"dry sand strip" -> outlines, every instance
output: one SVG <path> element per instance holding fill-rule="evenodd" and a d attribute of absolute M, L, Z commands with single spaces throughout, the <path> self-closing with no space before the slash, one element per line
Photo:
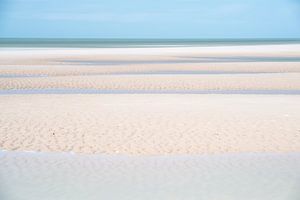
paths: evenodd
<path fill-rule="evenodd" d="M 286 61 L 300 61 L 300 45 L 255 45 L 253 46 L 234 46 L 212 47 L 178 47 L 168 48 L 164 47 L 156 48 L 97 48 L 93 49 L 89 48 L 35 48 L 0 48 L 0 66 L 21 66 L 28 65 L 32 66 L 55 65 L 67 65 L 74 64 L 78 65 L 86 63 L 103 62 L 109 62 L 130 63 L 134 61 L 132 64 L 137 63 L 141 66 L 146 60 L 146 63 L 155 61 L 155 64 L 166 63 L 172 64 L 181 63 L 181 66 L 187 64 L 198 63 L 209 61 L 201 64 L 209 64 L 215 60 L 220 59 L 227 62 L 233 59 L 236 61 L 248 59 L 252 60 L 263 61 L 265 57 L 270 63 L 274 58 L 274 62 L 279 61 L 280 63 L 281 58 Z M 84 62 L 77 62 L 79 61 L 86 61 Z"/>
<path fill-rule="evenodd" d="M 10 61 L 13 63 L 20 61 L 29 61 L 28 59 L 39 61 L 47 60 L 73 58 L 83 58 L 92 59 L 105 57 L 115 59 L 138 59 L 143 60 L 144 57 L 151 58 L 159 58 L 169 56 L 220 56 L 272 56 L 276 57 L 287 56 L 299 56 L 300 44 L 284 44 L 280 45 L 253 45 L 233 46 L 193 47 L 168 47 L 146 48 L 0 48 L 0 63 L 6 61 Z"/>
<path fill-rule="evenodd" d="M 284 95 L 271 96 L 267 95 L 173 95 L 169 94 L 149 95 L 107 95 L 4 95 L 0 97 L 0 148 L 9 150 L 56 151 L 88 153 L 161 155 L 166 154 L 201 154 L 239 152 L 300 152 L 300 96 Z"/>
<path fill-rule="evenodd" d="M 132 74 L 136 73 L 145 74 L 158 73 L 183 74 L 187 73 L 191 74 L 195 73 L 202 74 L 226 74 L 230 73 L 234 74 L 243 73 L 288 73 L 295 72 L 300 73 L 300 62 L 239 62 L 237 63 L 202 63 L 192 64 L 188 63 L 184 64 L 145 64 L 131 65 L 125 64 L 114 66 L 106 65 L 108 66 L 86 65 L 70 65 L 62 64 L 58 65 L 56 64 L 50 65 L 46 63 L 39 65 L 25 65 L 24 63 L 19 65 L 0 65 L 0 77 L 27 76 L 65 76 L 80 75 L 119 74 Z"/>
<path fill-rule="evenodd" d="M 111 90 L 131 90 L 135 91 L 144 90 L 171 91 L 169 90 L 184 90 L 188 91 L 201 90 L 300 90 L 300 73 L 295 73 L 279 74 L 237 74 L 233 75 L 229 74 L 223 75 L 145 75 L 116 75 L 94 76 L 76 76 L 54 77 L 19 78 L 0 78 L 0 90 L 19 89 L 88 89 Z"/>

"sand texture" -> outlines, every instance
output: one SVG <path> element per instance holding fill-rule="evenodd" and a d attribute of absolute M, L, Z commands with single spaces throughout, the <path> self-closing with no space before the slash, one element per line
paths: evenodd
<path fill-rule="evenodd" d="M 43 151 L 114 154 L 133 154 L 154 155 L 177 154 L 200 154 L 242 152 L 300 152 L 300 45 L 257 45 L 255 46 L 197 47 L 150 48 L 57 49 L 53 48 L 11 49 L 0 49 L 0 148 L 8 150 L 31 151 Z"/>
<path fill-rule="evenodd" d="M 149 155 L 168 154 L 195 154 L 237 152 L 295 152 L 300 151 L 300 95 L 197 95 L 147 94 L 128 95 L 124 94 L 84 95 L 2 95 L 0 99 L 0 145 L 2 149 L 13 150 L 48 151 L 68 151 L 89 153 L 126 154 L 145 154 Z"/>
<path fill-rule="evenodd" d="M 190 200 L 200 199 L 215 200 L 299 200 L 300 160 L 300 45 L 255 45 L 251 46 L 131 48 L 89 48 L 83 49 L 43 48 L 0 48 L 0 200 L 71 200 L 92 199 L 131 200 L 150 199 L 163 200 L 167 199 Z"/>
<path fill-rule="evenodd" d="M 300 73 L 295 73 L 291 74 L 275 74 L 245 75 L 214 75 L 216 76 L 208 75 L 146 75 L 118 75 L 96 76 L 77 76 L 42 78 L 7 78 L 0 80 L 0 89 L 62 89 L 89 89 L 112 90 L 121 90 L 144 91 L 154 90 L 159 91 L 185 91 L 210 90 L 292 90 L 300 90 Z"/>

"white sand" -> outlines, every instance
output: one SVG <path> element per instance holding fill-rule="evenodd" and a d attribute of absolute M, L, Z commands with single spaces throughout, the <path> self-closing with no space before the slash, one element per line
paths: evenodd
<path fill-rule="evenodd" d="M 18 56 L 18 58 L 40 58 L 43 56 L 51 57 L 61 55 L 63 58 L 67 51 L 68 56 L 88 56 L 92 57 L 96 55 L 102 56 L 105 55 L 110 55 L 133 56 L 143 56 L 148 55 L 152 56 L 181 55 L 231 55 L 229 56 L 236 55 L 263 55 L 286 56 L 299 55 L 300 44 L 283 44 L 281 45 L 258 45 L 244 46 L 246 45 L 238 46 L 225 46 L 203 47 L 179 47 L 137 48 L 70 48 L 4 48 L 0 48 L 1 54 L 0 58 L 8 59 L 11 55 L 13 57 Z"/>
<path fill-rule="evenodd" d="M 70 49 L 0 49 L 0 120 L 0 148 L 11 150 L 56 151 L 70 151 L 87 153 L 128 154 L 195 154 L 241 152 L 300 152 L 300 95 L 288 95 L 290 91 L 300 91 L 300 62 L 291 60 L 300 57 L 300 45 L 259 45 L 257 46 L 213 47 L 145 48 Z M 252 91 L 286 91 L 286 95 L 245 95 L 163 94 L 98 94 L 90 95 L 86 94 L 76 95 L 53 94 L 3 95 L 6 91 L 30 90 L 58 89 L 96 89 L 101 91 L 158 92 L 176 92 L 187 93 L 193 91 Z M 251 58 L 242 61 L 238 58 Z M 271 59 L 279 58 L 278 62 Z M 220 59 L 212 63 L 213 59 Z"/>
<path fill-rule="evenodd" d="M 255 73 L 300 73 L 300 66 L 298 62 L 233 62 L 229 63 L 190 63 L 178 64 L 174 63 L 170 64 L 126 64 L 110 66 L 100 65 L 102 66 L 92 65 L 80 65 L 60 64 L 55 63 L 55 64 L 44 63 L 39 65 L 35 64 L 26 65 L 20 63 L 11 65 L 6 65 L 4 64 L 0 65 L 0 77 L 13 75 L 20 76 L 75 76 L 100 75 L 119 74 L 142 73 L 146 74 L 157 73 L 157 74 L 167 72 L 180 74 L 191 73 L 189 74 L 196 73 L 220 73 L 218 74 L 227 73 L 251 73 L 255 76 Z"/>
<path fill-rule="evenodd" d="M 0 89 L 48 89 L 52 88 L 67 89 L 85 89 L 120 90 L 130 90 L 134 91 L 143 90 L 156 90 L 160 91 L 177 90 L 193 91 L 196 90 L 272 90 L 276 89 L 281 90 L 300 90 L 300 73 L 290 73 L 288 74 L 278 74 L 234 75 L 117 75 L 95 76 L 73 76 L 51 77 L 21 78 L 10 78 L 0 79 Z"/>
<path fill-rule="evenodd" d="M 186 59 L 191 59 L 199 57 L 209 58 L 220 57 L 236 57 L 240 56 L 245 57 L 300 57 L 299 49 L 300 51 L 300 45 L 255 45 L 253 46 L 235 46 L 213 47 L 184 47 L 162 48 L 80 48 L 75 49 L 73 48 L 69 49 L 57 48 L 31 48 L 4 48 L 0 49 L 0 66 L 15 65 L 42 65 L 65 64 L 64 60 L 137 60 L 141 61 L 146 60 L 162 60 L 166 61 L 175 60 L 179 61 Z"/>
<path fill-rule="evenodd" d="M 0 199 L 13 200 L 118 199 L 159 199 L 180 199 L 189 200 L 200 199 L 223 200 L 280 200 L 295 199 L 299 198 L 300 139 L 300 45 L 256 45 L 258 46 L 218 47 L 144 48 L 78 49 L 13 49 L 0 49 Z M 222 94 L 187 94 L 198 91 L 218 92 Z M 84 92 L 94 90 L 101 94 L 84 94 Z M 64 94 L 70 91 L 81 94 Z M 55 94 L 45 94 L 48 90 Z M 234 92 L 239 94 L 229 94 L 225 92 Z"/>
<path fill-rule="evenodd" d="M 300 95 L 187 95 L 174 95 L 168 94 L 146 95 L 140 94 L 134 95 L 118 94 L 110 95 L 6 95 L 0 96 L 0 145 L 2 149 L 15 150 L 54 151 L 68 151 L 89 153 L 126 154 L 145 154 L 149 155 L 168 154 L 195 154 L 241 152 L 300 152 Z"/>

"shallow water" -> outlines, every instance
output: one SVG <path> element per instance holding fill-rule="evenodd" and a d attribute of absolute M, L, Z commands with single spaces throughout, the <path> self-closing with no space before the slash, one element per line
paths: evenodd
<path fill-rule="evenodd" d="M 31 78 L 50 77 L 71 76 L 97 76 L 118 75 L 201 75 L 201 74 L 205 75 L 209 74 L 216 75 L 228 74 L 228 75 L 232 74 L 236 75 L 241 74 L 268 74 L 291 73 L 295 73 L 293 72 L 254 72 L 224 71 L 205 71 L 185 70 L 180 70 L 175 71 L 171 70 L 166 70 L 164 71 L 152 71 L 132 72 L 115 72 L 103 73 L 81 74 L 61 75 L 51 75 L 39 74 L 35 75 L 31 74 L 0 74 L 0 78 Z"/>
<path fill-rule="evenodd" d="M 17 74 L 0 74 L 0 78 L 34 78 L 45 77 L 49 77 L 46 75 L 33 75 L 19 74 L 21 75 Z"/>
<path fill-rule="evenodd" d="M 117 155 L 113 156 L 103 155 L 82 155 L 66 153 L 51 153 L 17 152 L 1 151 L 0 156 L 0 200 L 36 200 L 91 199 L 123 199 L 137 200 L 148 199 L 182 199 L 186 200 L 201 199 L 234 200 L 295 200 L 300 198 L 300 153 L 281 154 L 259 153 L 215 155 L 165 156 L 125 156 Z"/>
<path fill-rule="evenodd" d="M 226 56 L 228 57 L 190 57 L 182 59 L 162 60 L 153 60 L 155 59 L 147 60 L 60 60 L 60 62 L 64 62 L 65 64 L 82 65 L 118 65 L 131 64 L 129 65 L 136 64 L 183 64 L 210 63 L 224 63 L 245 62 L 300 62 L 300 57 L 248 57 L 242 57 L 244 56 L 236 57 L 230 57 Z"/>

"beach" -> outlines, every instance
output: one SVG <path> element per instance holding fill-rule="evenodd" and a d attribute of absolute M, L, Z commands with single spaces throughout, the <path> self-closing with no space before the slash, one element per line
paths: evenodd
<path fill-rule="evenodd" d="M 0 84 L 1 119 L 0 134 L 0 145 L 3 150 L 55 151 L 62 152 L 71 151 L 82 153 L 95 153 L 148 154 L 155 155 L 166 154 L 246 152 L 296 152 L 300 150 L 300 64 L 299 45 L 261 45 L 245 46 L 132 48 L 60 49 L 62 48 L 1 49 Z"/>
<path fill-rule="evenodd" d="M 1 163 L 0 168 L 1 177 L 0 192 L 2 199 L 28 199 L 32 200 L 45 199 L 123 199 L 127 200 L 138 199 L 186 199 L 191 200 L 200 198 L 209 199 L 245 199 L 250 200 L 254 199 L 271 200 L 297 199 L 299 195 L 299 174 L 300 160 L 299 153 L 276 154 L 272 153 L 224 154 L 211 156 L 201 155 L 193 156 L 189 155 L 179 156 L 115 156 L 56 153 L 5 152 L 0 152 L 0 159 Z"/>
<path fill-rule="evenodd" d="M 299 95 L 283 96 L 285 95 L 272 95 L 184 94 L 53 94 L 27 94 L 25 95 L 2 95 L 0 104 L 2 124 L 0 129 L 2 134 L 0 143 L 2 148 L 8 150 L 55 152 L 96 153 L 132 155 L 138 154 L 149 155 L 182 154 L 200 154 L 242 152 L 299 152 L 300 130 L 299 126 L 300 100 Z"/>
<path fill-rule="evenodd" d="M 83 194 L 78 199 L 87 198 L 91 199 L 108 198 L 108 191 L 118 188 L 126 199 L 196 199 L 200 196 L 207 199 L 287 199 L 290 194 L 291 199 L 295 199 L 299 184 L 300 142 L 300 44 L 273 44 L 271 45 L 207 46 L 187 46 L 112 48 L 27 48 L 0 48 L 0 159 L 2 163 L 0 169 L 1 188 L 7 188 L 8 192 L 15 188 L 28 199 L 41 199 L 42 193 L 32 187 L 45 190 L 50 199 L 61 199 L 76 198 L 75 192 Z M 79 182 L 87 184 L 87 191 L 80 185 L 72 185 L 71 177 L 77 177 Z M 61 192 L 63 184 L 71 184 L 68 193 Z M 35 173 L 35 169 L 44 169 L 36 173 L 46 178 L 45 184 Z M 25 186 L 27 177 L 31 177 L 33 186 Z M 68 174 L 67 180 L 61 181 L 63 172 Z M 158 190 L 157 197 L 149 193 Z M 266 184 L 256 185 L 258 179 Z M 21 174 L 20 179 L 12 178 L 17 174 Z M 25 191 L 32 191 L 32 195 L 27 196 Z M 277 184 L 271 184 L 272 176 Z M 113 199 L 121 199 L 117 194 Z M 97 186 L 105 189 L 98 191 Z M 134 192 L 136 185 L 141 186 Z M 253 196 L 244 195 L 252 192 Z M 11 192 L 6 193 L 13 196 Z"/>

